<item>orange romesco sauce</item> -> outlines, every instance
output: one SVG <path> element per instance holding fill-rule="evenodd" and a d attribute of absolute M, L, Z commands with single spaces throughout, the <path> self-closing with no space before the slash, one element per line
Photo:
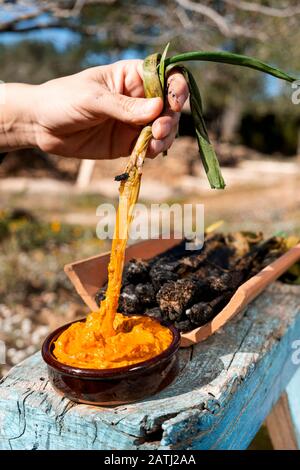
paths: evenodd
<path fill-rule="evenodd" d="M 115 368 L 132 365 L 149 359 L 163 352 L 172 343 L 172 335 L 171 331 L 152 318 L 144 316 L 135 316 L 127 317 L 117 312 L 125 255 L 125 250 L 128 237 L 128 231 L 132 216 L 132 211 L 138 196 L 141 176 L 137 169 L 133 168 L 127 181 L 121 183 L 120 190 L 119 206 L 112 246 L 110 262 L 108 268 L 108 285 L 105 298 L 102 302 L 99 310 L 88 315 L 85 322 L 78 322 L 73 324 L 61 334 L 55 343 L 54 354 L 59 361 L 68 365 L 83 368 L 93 368 L 100 369 Z"/>
<path fill-rule="evenodd" d="M 103 336 L 102 324 L 103 316 L 98 312 L 94 312 L 89 314 L 85 322 L 78 322 L 73 324 L 61 334 L 55 343 L 54 355 L 61 362 L 75 367 L 101 369 L 115 368 L 132 365 L 149 359 L 163 352 L 170 344 L 172 340 L 172 334 L 170 330 L 149 317 L 137 316 L 128 317 L 121 314 L 117 313 L 114 322 L 115 335 L 108 337 Z"/>

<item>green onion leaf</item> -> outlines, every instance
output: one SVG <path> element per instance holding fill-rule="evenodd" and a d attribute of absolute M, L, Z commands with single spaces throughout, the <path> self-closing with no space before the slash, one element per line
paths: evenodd
<path fill-rule="evenodd" d="M 269 74 L 277 78 L 292 82 L 296 80 L 296 78 L 277 68 L 271 66 L 255 58 L 247 56 L 223 51 L 217 52 L 209 52 L 197 51 L 185 53 L 166 58 L 169 46 L 168 43 L 162 55 L 158 54 L 153 54 L 147 57 L 144 61 L 144 87 L 146 97 L 160 96 L 164 100 L 165 79 L 170 70 L 175 67 L 179 68 L 184 75 L 188 83 L 190 94 L 190 105 L 195 127 L 199 151 L 209 182 L 212 188 L 223 189 L 225 185 L 221 172 L 218 160 L 209 138 L 203 115 L 201 96 L 196 82 L 191 72 L 185 67 L 178 65 L 179 63 L 192 60 L 217 62 L 222 63 L 247 67 Z"/>
<path fill-rule="evenodd" d="M 271 66 L 255 58 L 243 55 L 220 51 L 222 52 L 204 52 L 197 51 L 193 52 L 189 52 L 181 54 L 165 59 L 165 66 L 176 64 L 180 62 L 195 60 L 200 61 L 207 61 L 223 63 L 234 65 L 242 66 L 254 69 L 263 72 L 267 73 L 277 78 L 285 80 L 291 82 L 298 80 L 294 77 L 289 75 L 283 71 L 277 68 Z"/>
<path fill-rule="evenodd" d="M 159 77 L 163 93 L 164 93 L 165 87 L 165 63 L 166 57 L 170 44 L 169 42 L 166 46 L 160 59 L 159 66 Z"/>
<path fill-rule="evenodd" d="M 195 80 L 191 72 L 185 67 L 181 66 L 180 68 L 186 79 L 188 84 L 190 95 L 190 102 L 191 112 L 193 117 L 197 140 L 199 151 L 203 165 L 209 181 L 211 188 L 216 189 L 224 189 L 225 184 L 216 154 L 209 138 L 203 114 L 202 101 L 199 89 Z M 170 69 L 168 66 L 167 73 Z"/>

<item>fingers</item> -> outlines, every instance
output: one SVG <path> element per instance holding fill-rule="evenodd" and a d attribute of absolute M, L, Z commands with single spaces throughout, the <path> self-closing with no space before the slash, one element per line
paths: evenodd
<path fill-rule="evenodd" d="M 163 107 L 163 101 L 159 98 L 153 98 L 149 99 L 132 97 L 126 96 L 122 94 L 108 92 L 99 97 L 98 103 L 99 107 L 99 112 L 106 115 L 124 122 L 128 124 L 143 125 L 155 120 L 161 114 Z M 188 86 L 182 74 L 174 70 L 168 78 L 167 83 L 168 91 L 166 107 L 167 109 L 164 116 L 168 115 L 169 119 L 160 121 L 154 126 L 156 135 L 155 138 L 160 139 L 166 131 L 170 131 L 178 121 L 177 113 L 181 111 L 184 104 L 188 96 Z"/>
<path fill-rule="evenodd" d="M 167 80 L 167 98 L 165 102 L 165 109 L 162 115 L 163 107 L 163 101 L 159 98 L 146 99 L 134 96 L 126 96 L 127 92 L 132 90 L 132 84 L 133 80 L 129 80 L 125 88 L 125 94 L 115 93 L 105 91 L 101 93 L 93 103 L 94 109 L 97 108 L 96 115 L 109 117 L 130 125 L 144 125 L 153 122 L 152 126 L 153 138 L 150 142 L 148 156 L 154 156 L 170 147 L 177 133 L 180 113 L 185 102 L 188 96 L 188 87 L 183 75 L 174 69 L 170 74 Z M 141 74 L 142 62 L 135 65 L 135 73 Z"/>
<path fill-rule="evenodd" d="M 99 100 L 99 113 L 100 113 L 128 124 L 142 125 L 153 121 L 162 112 L 163 106 L 163 102 L 161 98 L 152 98 L 150 99 L 129 97 L 118 93 L 104 93 Z"/>
<path fill-rule="evenodd" d="M 180 113 L 176 113 L 170 110 L 168 110 L 159 118 L 153 123 L 152 127 L 152 131 L 153 137 L 150 142 L 147 156 L 154 157 L 160 153 L 166 150 L 170 147 L 174 140 L 178 131 L 178 128 Z"/>
<path fill-rule="evenodd" d="M 152 125 L 152 133 L 155 140 L 161 140 L 167 137 L 173 130 L 178 128 L 179 119 L 180 117 L 180 113 L 176 113 L 170 110 L 166 110 L 162 115 L 162 116 L 155 120 Z"/>
<path fill-rule="evenodd" d="M 173 142 L 176 136 L 178 128 L 177 129 L 177 125 L 166 138 L 159 140 L 154 139 L 152 138 L 149 145 L 147 155 L 147 157 L 153 158 L 157 156 L 158 154 L 163 152 L 169 149 Z"/>
<path fill-rule="evenodd" d="M 163 114 L 153 122 L 152 127 L 153 138 L 150 143 L 149 147 L 148 156 L 153 157 L 166 150 L 170 147 L 178 131 L 178 125 L 180 116 L 180 112 L 189 94 L 188 86 L 185 79 L 182 74 L 174 70 L 167 79 L 167 91 L 168 89 L 166 108 Z"/>
<path fill-rule="evenodd" d="M 175 70 L 169 75 L 167 82 L 167 91 L 168 89 L 166 107 L 165 111 L 161 117 L 155 120 L 152 126 L 153 137 L 158 140 L 165 138 L 171 132 L 173 128 L 177 126 L 179 121 L 180 113 L 184 104 L 188 97 L 189 92 L 187 83 L 183 75 Z"/>
<path fill-rule="evenodd" d="M 152 123 L 152 131 L 153 137 L 150 142 L 148 151 L 147 156 L 152 158 L 163 152 L 169 148 L 173 142 L 176 136 L 178 131 L 178 127 L 179 123 L 180 113 L 174 112 L 169 109 L 160 117 Z"/>
<path fill-rule="evenodd" d="M 183 75 L 174 69 L 168 77 L 167 82 L 167 96 L 170 109 L 175 112 L 179 112 L 182 111 L 183 106 L 189 95 L 189 91 L 187 83 Z"/>

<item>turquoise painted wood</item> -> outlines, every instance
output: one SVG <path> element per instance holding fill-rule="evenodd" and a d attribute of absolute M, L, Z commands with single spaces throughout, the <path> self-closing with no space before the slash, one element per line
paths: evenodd
<path fill-rule="evenodd" d="M 300 364 L 296 373 L 289 384 L 286 390 L 287 391 L 288 401 L 290 412 L 294 428 L 296 440 L 297 440 L 298 449 L 300 449 Z M 300 357 L 300 353 L 295 356 L 297 364 Z M 299 336 L 299 345 L 300 345 L 300 335 Z M 297 350 L 300 351 L 300 346 Z"/>
<path fill-rule="evenodd" d="M 229 323 L 219 332 L 197 346 L 180 351 L 180 373 L 177 379 L 165 390 L 153 397 L 134 404 L 112 408 L 97 407 L 75 404 L 55 393 L 48 382 L 46 369 L 38 352 L 13 369 L 0 385 L 0 449 L 201 449 L 246 449 L 269 412 L 287 386 L 290 403 L 294 410 L 294 422 L 299 425 L 299 365 L 293 359 L 295 341 L 300 340 L 300 288 L 274 283 L 240 315 Z"/>

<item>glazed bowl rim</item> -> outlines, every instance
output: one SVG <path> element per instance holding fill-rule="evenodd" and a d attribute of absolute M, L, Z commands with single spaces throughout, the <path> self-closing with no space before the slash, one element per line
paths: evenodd
<path fill-rule="evenodd" d="M 125 376 L 139 374 L 148 371 L 171 358 L 178 350 L 180 345 L 180 334 L 176 327 L 170 323 L 156 319 L 147 315 L 140 315 L 134 314 L 129 316 L 146 316 L 166 327 L 171 331 L 173 337 L 170 345 L 163 351 L 159 354 L 149 359 L 132 365 L 106 369 L 86 368 L 82 368 L 68 365 L 59 361 L 54 357 L 52 347 L 54 342 L 62 332 L 68 328 L 71 325 L 78 322 L 84 322 L 86 317 L 65 324 L 56 329 L 47 336 L 42 346 L 42 357 L 48 366 L 55 369 L 61 373 L 68 375 L 91 379 L 117 379 Z"/>

